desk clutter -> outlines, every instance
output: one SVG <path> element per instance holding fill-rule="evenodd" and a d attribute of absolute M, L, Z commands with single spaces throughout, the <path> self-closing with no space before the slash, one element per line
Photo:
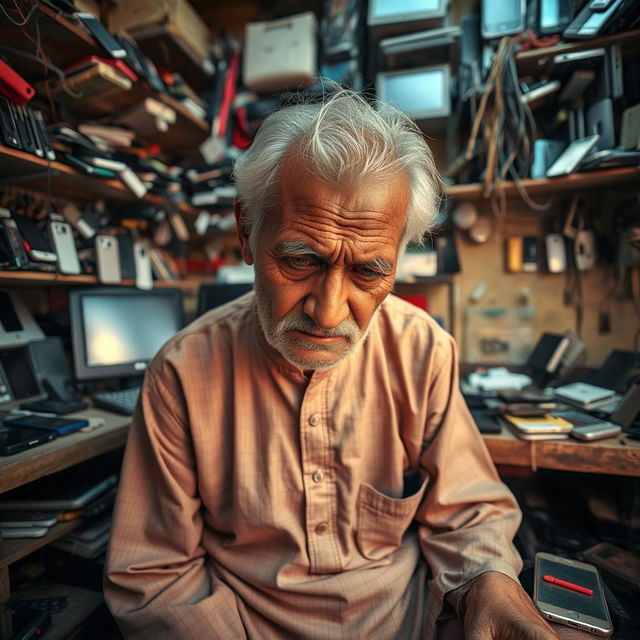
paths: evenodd
<path fill-rule="evenodd" d="M 622 434 L 626 437 L 640 440 L 640 353 L 620 350 L 613 350 L 599 368 L 591 373 L 587 379 L 568 382 L 576 357 L 567 360 L 566 353 L 576 353 L 575 347 L 571 349 L 566 335 L 543 334 L 530 356 L 523 372 L 513 372 L 504 366 L 471 372 L 462 383 L 462 392 L 480 431 L 484 433 L 501 433 L 503 425 L 522 440 L 565 440 L 570 436 L 581 441 L 590 441 L 614 437 Z"/>

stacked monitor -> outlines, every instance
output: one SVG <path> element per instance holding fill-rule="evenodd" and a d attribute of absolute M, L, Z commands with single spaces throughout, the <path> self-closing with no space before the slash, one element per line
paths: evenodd
<path fill-rule="evenodd" d="M 71 320 L 73 355 L 76 379 L 85 380 L 140 376 L 148 364 L 165 342 L 178 332 L 183 326 L 182 293 L 176 289 L 156 289 L 146 291 L 130 288 L 98 288 L 86 290 L 75 290 L 70 292 L 69 301 Z"/>

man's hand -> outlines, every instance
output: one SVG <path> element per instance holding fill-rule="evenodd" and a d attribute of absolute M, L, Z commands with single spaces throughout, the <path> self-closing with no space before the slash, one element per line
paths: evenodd
<path fill-rule="evenodd" d="M 530 598 L 520 585 L 505 575 L 498 572 L 487 572 L 477 578 L 465 596 L 464 605 L 464 620 L 465 640 L 560 640 L 540 614 Z"/>

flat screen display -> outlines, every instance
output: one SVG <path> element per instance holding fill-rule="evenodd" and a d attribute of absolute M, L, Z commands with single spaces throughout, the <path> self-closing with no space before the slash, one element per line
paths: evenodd
<path fill-rule="evenodd" d="M 450 112 L 450 98 L 448 66 L 441 66 L 398 72 L 379 73 L 377 85 L 379 98 L 385 102 L 389 103 L 415 119 L 424 119 L 447 116 Z"/>
<path fill-rule="evenodd" d="M 442 0 L 403 0 L 401 3 L 396 0 L 373 0 L 374 7 L 372 13 L 375 18 L 385 18 L 394 17 L 400 14 L 409 14 L 423 12 L 432 12 L 437 11 L 441 8 Z"/>
<path fill-rule="evenodd" d="M 85 330 L 85 343 L 88 366 L 102 366 L 151 360 L 164 343 L 179 330 L 178 319 L 167 298 L 150 296 L 125 298 L 107 297 L 99 296 L 85 296 L 83 300 L 83 318 Z"/>

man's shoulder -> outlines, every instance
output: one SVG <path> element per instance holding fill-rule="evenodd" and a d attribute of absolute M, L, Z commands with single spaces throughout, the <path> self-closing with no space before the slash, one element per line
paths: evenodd
<path fill-rule="evenodd" d="M 157 367 L 169 362 L 176 366 L 193 364 L 197 360 L 215 357 L 216 354 L 233 344 L 244 341 L 248 338 L 251 329 L 253 318 L 253 311 L 252 307 L 253 291 L 209 311 L 195 319 L 169 340 L 161 349 L 156 356 L 151 366 Z"/>
<path fill-rule="evenodd" d="M 413 304 L 391 293 L 383 302 L 380 307 L 380 317 L 382 324 L 390 330 L 398 333 L 402 336 L 406 335 L 408 330 L 412 336 L 417 337 L 421 336 L 440 339 L 449 335 L 430 314 Z"/>
<path fill-rule="evenodd" d="M 452 336 L 440 326 L 432 316 L 422 309 L 394 295 L 389 295 L 381 305 L 375 329 L 377 333 L 381 347 L 387 349 L 393 344 L 398 347 L 398 353 L 410 359 L 419 354 L 432 362 L 437 367 L 450 358 L 452 353 L 455 349 Z"/>

